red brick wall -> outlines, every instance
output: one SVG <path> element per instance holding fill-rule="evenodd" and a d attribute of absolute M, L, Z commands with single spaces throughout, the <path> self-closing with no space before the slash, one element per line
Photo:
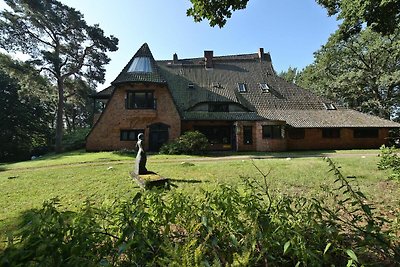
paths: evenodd
<path fill-rule="evenodd" d="M 167 87 L 165 85 L 136 83 L 118 86 L 98 121 L 94 126 L 86 141 L 86 149 L 90 151 L 115 150 L 124 149 L 135 149 L 136 141 L 120 141 L 120 130 L 141 129 L 145 130 L 145 149 L 149 149 L 146 140 L 149 140 L 149 130 L 148 126 L 154 123 L 161 122 L 170 126 L 169 131 L 169 139 L 175 139 L 181 134 L 180 118 Z M 125 109 L 125 99 L 127 90 L 154 90 L 154 96 L 157 100 L 157 110 L 135 109 Z"/>
<path fill-rule="evenodd" d="M 321 149 L 341 149 L 364 148 L 379 148 L 382 144 L 386 144 L 389 130 L 387 129 L 379 129 L 379 138 L 353 138 L 353 129 L 349 128 L 341 128 L 340 138 L 322 138 L 322 129 L 316 128 L 312 128 L 310 129 L 305 129 L 305 139 L 291 139 L 287 136 L 287 150 L 298 150 Z"/>
<path fill-rule="evenodd" d="M 281 125 L 283 128 L 285 123 L 281 122 L 257 122 L 256 126 L 256 130 L 257 144 L 256 151 L 283 151 L 287 150 L 287 140 L 284 132 L 283 135 L 284 135 L 282 139 L 264 139 L 262 133 L 262 126 L 265 125 Z"/>

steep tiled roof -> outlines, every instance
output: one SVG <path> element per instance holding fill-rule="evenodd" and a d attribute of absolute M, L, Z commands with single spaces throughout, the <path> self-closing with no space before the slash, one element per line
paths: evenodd
<path fill-rule="evenodd" d="M 205 69 L 204 58 L 183 59 L 176 61 L 157 61 L 161 72 L 166 81 L 183 120 L 281 120 L 294 127 L 307 127 L 312 128 L 317 127 L 400 127 L 398 123 L 365 114 L 336 105 L 336 110 L 327 110 L 324 104 L 332 102 L 284 80 L 277 76 L 273 68 L 269 54 L 265 54 L 264 60 L 260 60 L 258 54 L 240 55 L 213 57 L 213 68 Z M 248 112 L 218 112 L 196 111 L 192 107 L 204 102 L 229 102 L 243 107 Z M 239 94 L 238 83 L 245 83 L 247 91 Z M 260 83 L 267 83 L 269 88 L 268 92 L 263 92 L 260 87 Z"/>
<path fill-rule="evenodd" d="M 112 83 L 114 85 L 122 83 L 131 82 L 145 82 L 164 83 L 166 82 L 160 73 L 159 69 L 146 42 L 136 53 L 121 72 L 117 77 Z M 152 71 L 150 72 L 132 72 L 128 71 L 133 62 L 135 58 L 139 58 L 142 57 L 150 58 L 150 62 Z"/>
<path fill-rule="evenodd" d="M 115 87 L 111 85 L 111 86 L 108 87 L 98 92 L 97 93 L 95 97 L 98 98 L 109 98 L 114 90 Z"/>

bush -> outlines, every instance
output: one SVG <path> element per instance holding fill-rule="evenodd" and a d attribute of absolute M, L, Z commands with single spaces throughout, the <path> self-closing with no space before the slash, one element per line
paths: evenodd
<path fill-rule="evenodd" d="M 243 178 L 243 185 L 239 187 L 223 184 L 210 191 L 206 191 L 196 196 L 175 191 L 145 191 L 137 194 L 129 201 L 116 200 L 100 208 L 96 208 L 87 203 L 80 212 L 61 211 L 57 199 L 44 204 L 43 208 L 27 215 L 21 227 L 9 241 L 8 247 L 0 257 L 0 266 L 187 266 L 360 266 L 366 263 L 370 266 L 397 266 L 400 262 L 399 239 L 395 232 L 390 232 L 385 220 L 376 215 L 362 193 L 354 190 L 331 160 L 327 159 L 336 178 L 335 189 L 326 189 L 325 195 L 318 198 L 309 198 L 285 196 L 269 193 L 265 175 L 264 180 Z"/>
<path fill-rule="evenodd" d="M 399 179 L 400 181 L 400 158 L 397 153 L 397 150 L 394 146 L 390 147 L 386 147 L 384 144 L 380 149 L 380 160 L 378 163 L 378 168 L 382 170 L 389 169 L 393 170 L 393 174 L 391 176 L 392 179 Z"/>
<path fill-rule="evenodd" d="M 64 151 L 71 151 L 84 148 L 86 143 L 86 137 L 90 130 L 90 128 L 79 128 L 72 132 L 64 134 L 62 142 Z"/>
<path fill-rule="evenodd" d="M 190 131 L 186 132 L 176 140 L 163 145 L 160 150 L 160 154 L 170 154 L 168 155 L 177 154 L 203 154 L 206 149 L 207 149 L 208 145 L 208 141 L 204 134 L 203 134 L 198 131 Z"/>

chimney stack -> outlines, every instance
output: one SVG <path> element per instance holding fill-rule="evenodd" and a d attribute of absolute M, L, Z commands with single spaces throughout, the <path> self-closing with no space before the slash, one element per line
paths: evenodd
<path fill-rule="evenodd" d="M 258 55 L 258 56 L 260 60 L 261 61 L 265 60 L 264 48 L 263 50 L 263 48 L 259 48 Z"/>
<path fill-rule="evenodd" d="M 178 62 L 178 56 L 175 52 L 173 55 L 173 64 L 177 64 Z"/>
<path fill-rule="evenodd" d="M 205 69 L 213 68 L 213 51 L 204 51 L 205 68 L 207 68 Z"/>

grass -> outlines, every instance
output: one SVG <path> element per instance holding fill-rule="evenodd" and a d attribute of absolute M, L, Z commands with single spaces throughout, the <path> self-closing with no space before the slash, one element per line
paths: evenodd
<path fill-rule="evenodd" d="M 296 194 L 309 195 L 318 194 L 323 186 L 333 186 L 333 175 L 329 171 L 328 165 L 321 158 L 308 156 L 330 154 L 338 165 L 342 166 L 342 171 L 345 176 L 356 176 L 353 182 L 373 201 L 382 209 L 393 210 L 398 209 L 400 201 L 400 186 L 398 182 L 387 180 L 390 171 L 381 171 L 377 169 L 378 150 L 359 150 L 355 151 L 341 151 L 319 152 L 313 154 L 309 152 L 283 153 L 257 153 L 255 159 L 251 159 L 248 153 L 242 154 L 238 157 L 224 157 L 220 154 L 211 156 L 198 157 L 182 155 L 178 156 L 154 155 L 148 155 L 147 169 L 169 178 L 178 186 L 175 190 L 193 194 L 203 189 L 211 190 L 220 183 L 237 184 L 241 182 L 240 177 L 253 177 L 261 179 L 261 175 L 253 165 L 254 163 L 263 173 L 268 173 L 268 184 L 271 190 L 287 194 Z M 51 155 L 32 161 L 0 165 L 0 239 L 4 240 L 8 230 L 13 228 L 18 221 L 18 217 L 25 211 L 40 207 L 44 201 L 57 196 L 65 209 L 77 210 L 86 199 L 99 204 L 109 199 L 122 198 L 129 198 L 141 188 L 131 179 L 129 174 L 134 165 L 134 155 L 127 153 L 116 153 L 110 152 L 88 153 L 81 151 L 76 151 L 58 155 Z M 257 159 L 261 156 L 268 156 L 273 158 Z"/>

